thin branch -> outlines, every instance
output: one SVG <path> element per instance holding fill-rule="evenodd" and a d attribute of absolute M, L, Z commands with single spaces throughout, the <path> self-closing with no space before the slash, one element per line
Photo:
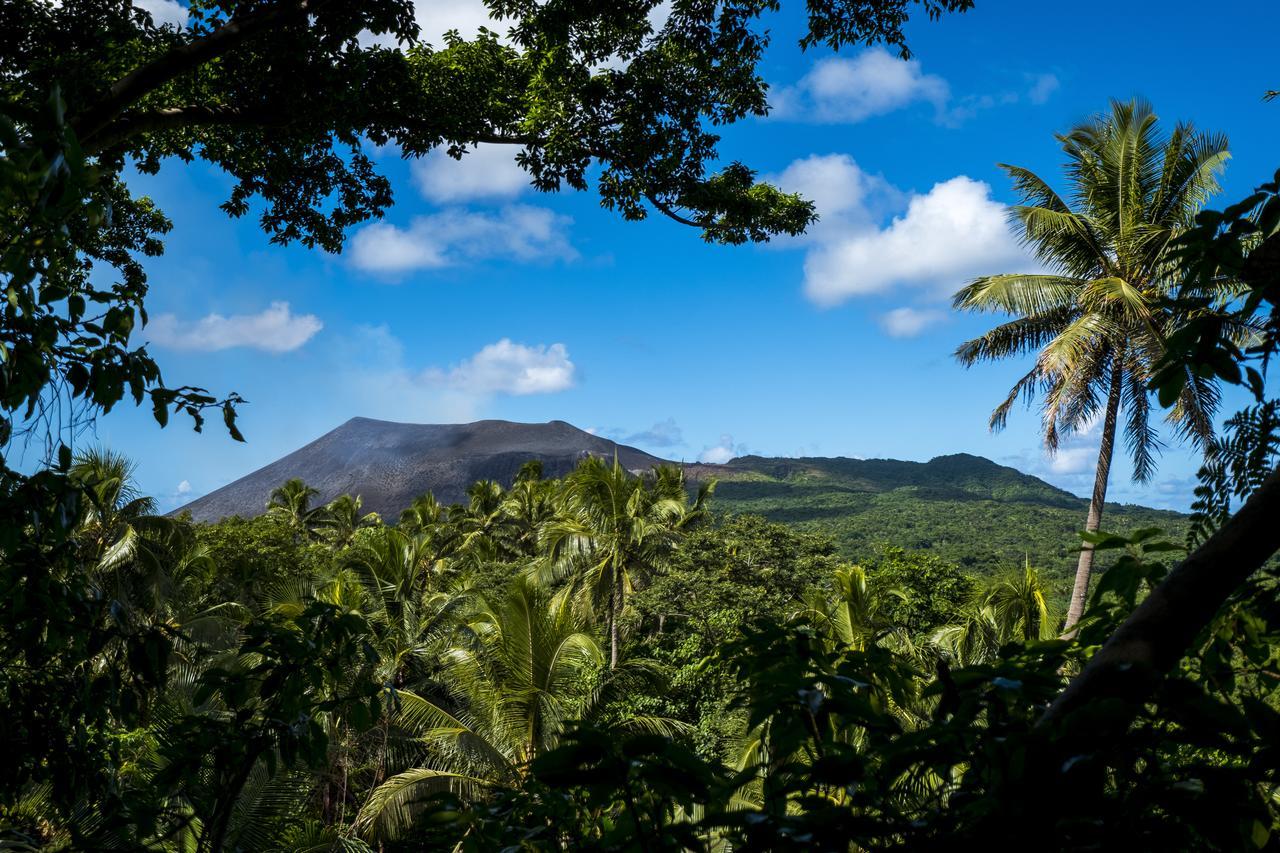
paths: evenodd
<path fill-rule="evenodd" d="M 702 229 L 717 230 L 725 228 L 723 224 L 712 221 L 708 222 L 699 222 L 688 218 L 680 214 L 670 205 L 660 200 L 652 194 L 646 193 L 646 197 L 657 210 L 671 219 L 681 224 Z"/>

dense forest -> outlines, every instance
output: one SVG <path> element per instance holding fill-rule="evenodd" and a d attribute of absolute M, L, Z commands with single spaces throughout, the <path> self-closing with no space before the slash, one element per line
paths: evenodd
<path fill-rule="evenodd" d="M 1088 502 L 1037 479 L 977 457 L 959 454 L 920 463 L 880 460 L 798 458 L 781 460 L 746 456 L 723 467 L 716 492 L 715 511 L 727 514 L 754 514 L 829 536 L 844 559 L 860 561 L 883 546 L 928 552 L 979 576 L 995 574 L 1029 559 L 1044 576 L 1050 597 L 1066 597 L 1077 560 L 1081 520 Z M 1128 505 L 1107 504 L 1108 529 L 1121 534 L 1154 527 L 1176 542 L 1185 538 L 1190 520 L 1183 514 Z"/>
<path fill-rule="evenodd" d="M 663 466 L 637 474 L 596 456 L 556 479 L 529 464 L 509 487 L 482 480 L 453 506 L 423 494 L 394 519 L 369 514 L 355 494 L 320 504 L 302 479 L 280 483 L 263 515 L 202 524 L 162 515 L 135 483 L 131 461 L 90 443 L 85 432 L 119 406 L 145 406 L 160 427 L 214 420 L 238 441 L 239 395 L 167 382 L 136 333 L 147 325 L 147 261 L 162 252 L 171 223 L 127 178 L 200 161 L 228 175 L 225 215 L 254 215 L 270 240 L 338 252 L 351 226 L 383 215 L 392 191 L 363 146 L 395 144 L 407 158 L 479 143 L 513 145 L 537 190 L 589 189 L 627 221 L 663 215 L 713 243 L 734 245 L 804 232 L 815 207 L 718 154 L 720 127 L 769 113 L 761 67 L 773 1 L 674 2 L 666 19 L 650 18 L 656 2 L 487 0 L 511 31 L 423 45 L 408 0 L 192 0 L 184 27 L 158 23 L 141 3 L 0 0 L 0 539 L 0 846 L 10 850 L 317 851 L 667 850 L 1274 849 L 1280 844 L 1280 405 L 1266 371 L 1280 347 L 1280 174 L 1239 201 L 1216 198 L 1229 151 L 1225 136 L 1165 122 L 1143 100 L 1115 101 L 1058 135 L 1061 182 L 1011 164 L 1013 226 L 1043 270 L 981 275 L 954 294 L 954 310 L 996 315 L 995 325 L 954 352 L 962 366 L 1018 357 L 1026 371 L 995 404 L 993 430 L 1023 401 L 1037 406 L 1048 450 L 1096 422 L 1101 442 L 1088 506 L 1042 505 L 1077 517 L 1078 543 L 1046 566 L 1040 515 L 1003 519 L 956 474 L 952 486 L 879 490 L 856 527 L 841 526 L 845 503 L 813 499 L 805 527 L 717 509 L 717 486 Z M 1204 456 L 1186 527 L 1136 526 L 1105 501 L 1115 453 L 1126 455 L 1139 482 L 1156 469 L 1159 420 Z M 807 3 L 801 48 L 885 44 L 910 57 L 904 25 L 967 12 L 971 0 Z M 923 497 L 990 541 L 972 554 L 875 546 L 876 528 L 907 527 Z M 782 471 L 724 485 L 749 510 L 805 483 Z M 1250 401 L 1223 423 L 1218 407 L 1228 385 Z M 46 448 L 41 464 L 19 470 L 15 447 Z M 824 512 L 836 537 L 810 528 Z"/>

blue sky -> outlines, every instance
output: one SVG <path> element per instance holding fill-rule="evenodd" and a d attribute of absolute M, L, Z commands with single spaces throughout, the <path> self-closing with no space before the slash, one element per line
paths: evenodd
<path fill-rule="evenodd" d="M 251 217 L 231 222 L 217 209 L 231 183 L 212 168 L 172 164 L 156 177 L 134 179 L 175 220 L 165 256 L 150 264 L 152 325 L 144 331 L 170 382 L 242 393 L 244 444 L 233 443 L 216 424 L 198 436 L 178 421 L 162 431 L 144 411 L 113 411 L 88 438 L 139 458 L 141 485 L 168 508 L 220 487 L 358 415 L 427 424 L 489 417 L 525 421 L 563 419 L 673 459 L 722 459 L 745 452 L 917 459 L 964 451 L 1007 463 L 1083 495 L 1089 488 L 1097 438 L 1083 435 L 1050 460 L 1040 449 L 1035 411 L 1019 411 L 998 436 L 986 431 L 988 413 L 1025 366 L 1012 363 L 963 370 L 950 356 L 958 343 L 982 331 L 992 318 L 956 316 L 948 309 L 948 295 L 974 275 L 1030 268 L 1004 224 L 1003 205 L 1015 200 L 997 162 L 1014 162 L 1057 180 L 1061 158 L 1052 134 L 1105 107 L 1109 97 L 1146 96 L 1168 124 L 1181 118 L 1230 135 L 1233 158 L 1223 179 L 1227 199 L 1239 197 L 1275 170 L 1280 104 L 1263 104 L 1262 91 L 1280 87 L 1280 69 L 1270 59 L 1280 8 L 1261 0 L 1225 4 L 1216 18 L 1201 3 L 1116 0 L 1059 5 L 980 0 L 975 11 L 909 28 L 916 59 L 906 64 L 878 50 L 799 52 L 799 3 L 769 21 L 776 38 L 764 70 L 774 89 L 775 115 L 729 128 L 720 151 L 814 198 L 824 219 L 809 236 L 762 246 L 708 247 L 695 232 L 660 218 L 630 224 L 601 209 L 593 193 L 545 195 L 529 190 L 506 150 L 481 150 L 459 163 L 435 156 L 413 165 L 383 150 L 379 164 L 394 181 L 397 203 L 384 222 L 356 230 L 344 255 L 268 244 Z M 1197 463 L 1192 452 L 1171 443 L 1154 483 L 1136 487 L 1120 462 L 1111 493 L 1118 500 L 1184 509 L 1190 501 Z M 473 28 L 484 19 L 473 3 L 454 0 L 423 14 L 424 33 Z"/>

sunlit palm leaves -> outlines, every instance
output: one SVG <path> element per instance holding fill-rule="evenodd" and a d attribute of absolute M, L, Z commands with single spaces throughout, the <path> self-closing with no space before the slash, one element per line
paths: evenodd
<path fill-rule="evenodd" d="M 590 718 L 609 692 L 609 684 L 646 676 L 646 668 L 624 666 L 606 677 L 604 653 L 585 618 L 572 607 L 529 582 L 517 578 L 505 598 L 498 601 L 481 600 L 467 621 L 469 639 L 455 645 L 443 654 L 440 695 L 402 691 L 397 726 L 421 745 L 423 762 L 391 776 L 373 791 L 360 813 L 359 826 L 377 837 L 394 836 L 411 824 L 422 800 L 434 791 L 450 790 L 474 796 L 489 788 L 517 785 L 535 756 L 555 745 L 569 720 Z"/>
<path fill-rule="evenodd" d="M 362 497 L 343 494 L 324 506 L 322 511 L 318 513 L 313 523 L 321 536 L 335 548 L 341 548 L 351 544 L 359 530 L 380 525 L 382 521 L 376 513 L 362 513 Z"/>
<path fill-rule="evenodd" d="M 267 514 L 284 518 L 300 538 L 314 534 L 317 521 L 324 511 L 324 507 L 313 507 L 310 500 L 319 494 L 318 490 L 309 486 L 299 478 L 292 478 L 271 492 L 267 505 Z"/>
<path fill-rule="evenodd" d="M 1025 643 L 1057 637 L 1058 617 L 1049 605 L 1045 586 L 1039 573 L 1028 561 L 1022 569 L 995 577 L 978 590 L 967 608 L 963 622 L 939 629 L 932 638 L 934 644 L 945 651 L 952 659 L 964 665 L 985 663 L 995 658 L 1001 646 L 1013 642 Z"/>
<path fill-rule="evenodd" d="M 544 545 L 552 575 L 571 576 L 571 586 L 595 613 L 603 613 L 608 624 L 611 667 L 616 665 L 620 655 L 622 615 L 629 592 L 665 562 L 681 530 L 699 517 L 710 487 L 705 486 L 691 506 L 682 471 L 667 467 L 657 468 L 651 477 L 639 477 L 624 469 L 615 457 L 612 463 L 590 456 L 565 480 L 561 514 L 544 526 Z"/>
<path fill-rule="evenodd" d="M 1054 452 L 1064 437 L 1084 431 L 1103 417 L 1102 453 L 1088 527 L 1095 530 L 1100 519 L 1115 432 L 1122 428 L 1137 481 L 1152 477 L 1161 445 L 1151 421 L 1146 386 L 1163 351 L 1163 341 L 1188 319 L 1175 302 L 1167 299 L 1178 279 L 1171 245 L 1218 186 L 1216 177 L 1228 158 L 1226 137 L 1199 133 L 1182 123 L 1165 136 L 1149 104 L 1114 101 L 1109 113 L 1087 120 L 1058 138 L 1066 157 L 1067 196 L 1062 196 L 1041 177 L 1022 167 L 1005 166 L 1023 202 L 1011 209 L 1024 243 L 1047 269 L 1046 273 L 993 275 L 979 278 L 955 294 L 956 309 L 1012 315 L 1012 319 L 957 348 L 957 358 L 965 364 L 1031 355 L 1036 361 L 991 415 L 992 429 L 1002 428 L 1014 403 L 1040 398 L 1045 446 Z M 1167 417 L 1178 435 L 1202 447 L 1211 439 L 1218 394 L 1214 383 L 1196 376 Z M 1082 553 L 1068 627 L 1078 618 L 1092 565 L 1092 550 Z"/>

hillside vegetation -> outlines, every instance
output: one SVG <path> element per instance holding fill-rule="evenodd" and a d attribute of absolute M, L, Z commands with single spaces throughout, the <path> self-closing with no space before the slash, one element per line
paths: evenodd
<path fill-rule="evenodd" d="M 1086 501 L 1036 478 L 971 454 L 956 454 L 936 458 L 926 463 L 838 458 L 774 459 L 756 456 L 741 457 L 722 467 L 715 503 L 717 511 L 729 514 L 755 514 L 829 536 L 845 559 L 863 560 L 884 546 L 926 551 L 976 573 L 987 575 L 1029 561 L 1041 569 L 1055 595 L 1063 592 L 1075 565 Z M 1121 534 L 1152 527 L 1178 542 L 1186 536 L 1188 517 L 1179 513 L 1130 505 L 1108 504 L 1107 528 Z"/>

